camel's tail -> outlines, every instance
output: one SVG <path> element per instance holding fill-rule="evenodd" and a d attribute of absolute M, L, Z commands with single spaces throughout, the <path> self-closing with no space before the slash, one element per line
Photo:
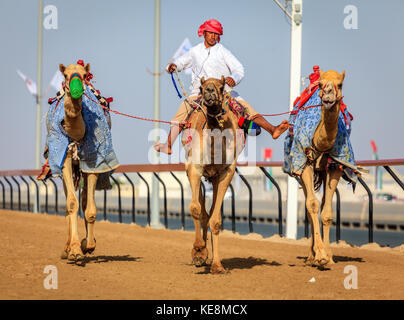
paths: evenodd
<path fill-rule="evenodd" d="M 326 176 L 326 171 L 322 170 L 320 171 L 315 171 L 314 174 L 314 188 L 316 192 L 320 190 L 320 188 L 324 181 L 325 184 Z"/>

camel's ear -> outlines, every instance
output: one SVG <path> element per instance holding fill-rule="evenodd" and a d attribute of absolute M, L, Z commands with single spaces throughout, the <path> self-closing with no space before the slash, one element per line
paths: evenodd
<path fill-rule="evenodd" d="M 62 74 L 64 74 L 64 72 L 66 68 L 63 64 L 59 64 L 59 69 Z"/>
<path fill-rule="evenodd" d="M 205 81 L 205 78 L 203 76 L 201 79 L 201 85 L 203 85 Z"/>
<path fill-rule="evenodd" d="M 221 81 L 224 86 L 225 82 L 225 78 L 222 74 Z"/>
<path fill-rule="evenodd" d="M 341 74 L 342 80 L 343 81 L 344 81 L 345 75 L 346 73 L 344 69 Z"/>
<path fill-rule="evenodd" d="M 87 74 L 90 70 L 90 65 L 88 62 L 85 67 L 85 68 Z"/>
<path fill-rule="evenodd" d="M 320 78 L 322 78 L 322 76 L 324 73 L 322 69 L 321 69 L 319 73 L 320 73 Z"/>

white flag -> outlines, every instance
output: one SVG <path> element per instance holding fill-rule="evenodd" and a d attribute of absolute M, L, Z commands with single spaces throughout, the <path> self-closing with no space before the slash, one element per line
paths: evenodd
<path fill-rule="evenodd" d="M 37 94 L 37 87 L 35 82 L 34 82 L 23 74 L 18 70 L 17 71 L 18 75 L 23 79 L 26 84 L 29 91 L 33 96 L 36 96 Z"/>
<path fill-rule="evenodd" d="M 186 53 L 192 48 L 192 45 L 189 39 L 187 38 L 186 37 L 175 53 L 172 58 L 173 61 Z M 190 74 L 192 73 L 191 68 L 188 68 L 184 70 L 186 74 Z"/>
<path fill-rule="evenodd" d="M 63 75 L 62 74 L 59 70 L 57 70 L 52 79 L 50 83 L 50 85 L 56 89 L 58 91 L 60 91 L 61 90 L 63 81 L 65 80 Z"/>

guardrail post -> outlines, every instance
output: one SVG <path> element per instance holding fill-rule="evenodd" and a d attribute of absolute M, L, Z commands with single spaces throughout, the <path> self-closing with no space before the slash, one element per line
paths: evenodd
<path fill-rule="evenodd" d="M 260 167 L 261 170 L 269 180 L 270 180 L 277 190 L 278 196 L 278 232 L 281 237 L 283 236 L 283 225 L 282 206 L 282 197 L 280 188 L 278 184 L 274 178 L 268 173 L 264 167 Z"/>
<path fill-rule="evenodd" d="M 48 213 L 48 187 L 44 180 L 41 180 L 45 187 L 45 213 Z M 79 201 L 80 203 L 80 200 Z"/>
<path fill-rule="evenodd" d="M 29 213 L 30 209 L 30 190 L 29 183 L 22 177 L 24 176 L 20 176 L 21 180 L 26 184 L 27 190 L 27 210 Z"/>
<path fill-rule="evenodd" d="M 128 180 L 131 185 L 132 189 L 132 222 L 135 223 L 135 188 L 134 184 L 131 180 L 126 173 L 123 172 L 123 174 L 127 180 Z"/>
<path fill-rule="evenodd" d="M 122 223 L 122 215 L 121 198 L 121 193 L 120 186 L 118 182 L 113 176 L 112 173 L 110 176 L 113 181 L 114 181 L 117 186 L 118 190 L 118 208 L 119 222 Z"/>
<path fill-rule="evenodd" d="M 11 183 L 10 182 L 7 178 L 8 177 L 4 177 L 5 180 L 10 187 L 10 209 L 13 210 L 13 188 Z"/>
<path fill-rule="evenodd" d="M 180 186 L 181 194 L 181 218 L 182 228 L 184 231 L 185 227 L 185 219 L 184 202 L 184 190 L 183 186 L 181 182 L 176 176 L 173 172 L 170 172 L 171 174 Z"/>
<path fill-rule="evenodd" d="M 404 191 L 404 184 L 391 169 L 389 166 L 383 166 L 385 169 L 393 178 L 400 186 Z"/>
<path fill-rule="evenodd" d="M 137 174 L 142 180 L 146 185 L 147 189 L 147 223 L 150 227 L 150 222 L 151 216 L 150 218 L 151 213 L 150 208 L 150 188 L 148 183 L 144 177 L 138 172 L 137 173 Z"/>
<path fill-rule="evenodd" d="M 337 187 L 335 191 L 337 199 L 336 206 L 337 215 L 336 216 L 336 242 L 339 243 L 341 236 L 340 232 L 341 226 L 340 211 L 340 194 L 338 189 Z"/>
<path fill-rule="evenodd" d="M 3 209 L 5 209 L 5 187 L 2 181 L 0 179 L 0 184 L 2 187 L 2 197 L 3 205 Z"/>
<path fill-rule="evenodd" d="M 167 207 L 167 195 L 166 186 L 162 179 L 159 176 L 156 172 L 153 172 L 153 174 L 162 185 L 163 186 L 164 196 L 164 223 L 166 228 L 168 228 L 168 224 Z"/>
<path fill-rule="evenodd" d="M 55 213 L 58 214 L 58 190 L 57 186 L 55 182 L 52 178 L 51 176 L 49 179 L 52 183 L 54 187 L 55 193 Z"/>
<path fill-rule="evenodd" d="M 249 214 L 248 216 L 249 230 L 251 234 L 253 232 L 252 215 L 252 190 L 250 185 L 245 177 L 239 172 L 238 168 L 236 168 L 236 171 L 244 183 L 247 187 L 249 192 Z"/>
<path fill-rule="evenodd" d="M 362 185 L 364 187 L 368 194 L 369 200 L 369 208 L 368 227 L 368 242 L 371 243 L 373 242 L 373 197 L 371 192 L 367 185 L 363 180 L 362 178 L 358 176 L 358 180 Z"/>
<path fill-rule="evenodd" d="M 14 176 L 11 176 L 11 179 L 16 183 L 18 191 L 18 210 L 21 211 L 21 194 L 20 185 L 19 183 Z"/>
<path fill-rule="evenodd" d="M 40 212 L 40 208 L 39 195 L 39 188 L 37 182 L 30 176 L 27 177 L 35 184 L 36 190 L 36 209 L 34 206 L 34 212 Z"/>

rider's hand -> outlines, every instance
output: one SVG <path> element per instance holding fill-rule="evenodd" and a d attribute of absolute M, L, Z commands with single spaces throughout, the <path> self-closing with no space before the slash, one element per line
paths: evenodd
<path fill-rule="evenodd" d="M 225 79 L 226 85 L 227 83 L 230 87 L 234 87 L 236 84 L 233 78 L 229 77 L 228 77 Z"/>
<path fill-rule="evenodd" d="M 174 63 L 171 63 L 168 68 L 168 72 L 171 73 L 175 71 L 177 67 Z"/>

